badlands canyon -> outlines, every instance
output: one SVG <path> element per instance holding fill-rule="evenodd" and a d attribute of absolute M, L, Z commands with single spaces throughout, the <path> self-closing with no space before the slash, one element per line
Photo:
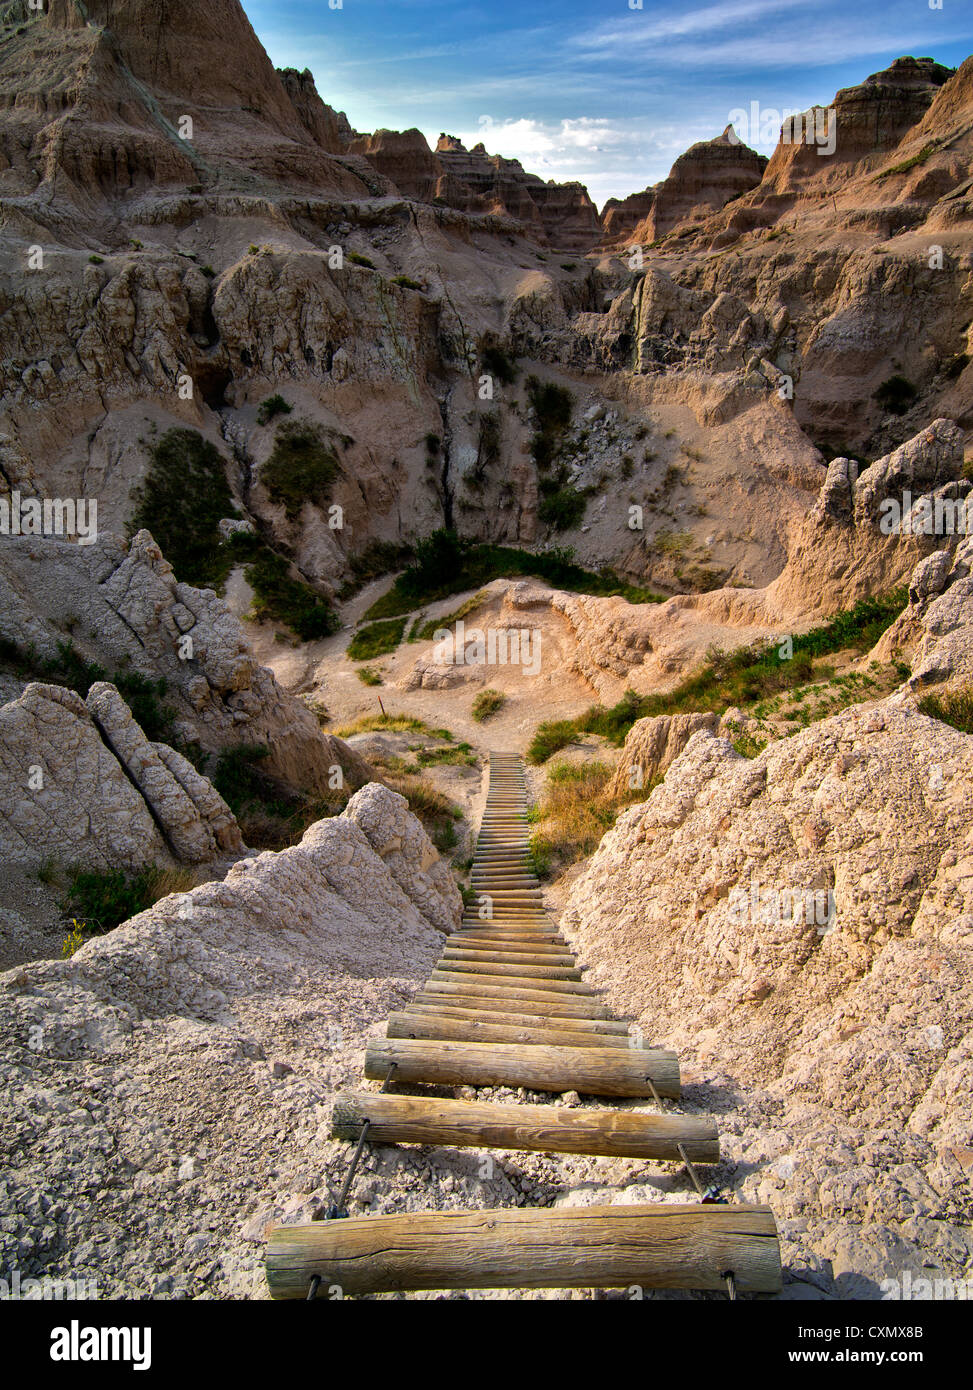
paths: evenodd
<path fill-rule="evenodd" d="M 684 1113 L 718 1117 L 722 1148 L 714 1179 L 725 1199 L 770 1205 L 779 1230 L 785 1301 L 879 1300 L 889 1278 L 971 1278 L 973 1178 L 973 543 L 962 524 L 973 485 L 973 69 L 909 55 L 839 91 L 764 158 L 730 124 L 677 157 L 666 179 L 598 209 L 580 183 L 556 183 L 448 133 L 355 129 L 308 70 L 275 69 L 237 1 L 0 0 L 0 874 L 0 1271 L 85 1281 L 103 1298 L 266 1299 L 263 1250 L 273 1224 L 320 1221 L 338 1195 L 349 1157 L 330 1125 L 336 1095 L 359 1082 L 366 1041 L 419 990 L 476 892 L 469 875 L 494 750 L 526 758 L 534 863 L 548 909 L 608 1005 L 682 1060 Z M 349 1197 L 351 1214 L 688 1202 L 696 1195 L 682 1163 L 602 1156 L 504 1152 L 487 1180 L 475 1149 L 374 1146 Z M 479 648 L 490 636 L 523 658 L 488 661 Z M 538 1093 L 495 1086 L 487 1098 L 532 1104 Z M 824 917 L 792 908 L 812 894 L 827 903 Z"/>

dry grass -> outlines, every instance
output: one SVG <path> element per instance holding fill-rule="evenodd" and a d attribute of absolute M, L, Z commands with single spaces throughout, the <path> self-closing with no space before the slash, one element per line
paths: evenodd
<path fill-rule="evenodd" d="M 459 841 L 455 823 L 462 819 L 463 812 L 451 800 L 420 772 L 416 764 L 410 764 L 396 754 L 371 755 L 370 761 L 384 784 L 407 799 L 411 811 L 417 816 L 436 848 L 444 854 L 455 848 Z"/>
<path fill-rule="evenodd" d="M 648 798 L 651 786 L 611 796 L 608 789 L 615 769 L 599 760 L 583 764 L 558 763 L 551 768 L 545 789 L 538 805 L 530 814 L 535 826 L 531 839 L 531 852 L 535 868 L 540 876 L 549 877 L 593 852 L 625 806 Z"/>

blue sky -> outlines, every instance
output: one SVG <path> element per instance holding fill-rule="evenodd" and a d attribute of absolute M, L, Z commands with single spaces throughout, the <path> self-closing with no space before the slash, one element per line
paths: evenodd
<path fill-rule="evenodd" d="M 665 176 L 675 157 L 695 141 L 719 134 L 735 108 L 787 111 L 828 103 L 838 88 L 855 84 L 902 54 L 927 55 L 955 67 L 973 51 L 972 0 L 941 0 L 942 9 L 930 9 L 930 0 L 642 0 L 642 9 L 631 9 L 628 0 L 342 0 L 341 9 L 331 9 L 327 0 L 242 0 L 251 22 L 277 66 L 309 67 L 323 100 L 345 111 L 356 130 L 420 128 L 432 144 L 443 130 L 470 144 L 482 138 L 489 151 L 521 159 L 527 169 L 546 178 L 581 180 L 597 203 L 637 191 Z M 749 142 L 768 155 L 774 143 L 751 138 Z"/>

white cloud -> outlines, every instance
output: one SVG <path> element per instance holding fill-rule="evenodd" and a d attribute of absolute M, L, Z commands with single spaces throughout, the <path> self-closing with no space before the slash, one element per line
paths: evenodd
<path fill-rule="evenodd" d="M 450 130 L 468 149 L 481 141 L 489 153 L 520 161 L 527 172 L 560 182 L 576 181 L 585 184 L 594 201 L 600 205 L 610 197 L 622 197 L 664 177 L 675 158 L 693 143 L 720 133 L 698 124 L 657 126 L 647 132 L 641 120 L 621 123 L 599 118 L 566 119 L 544 122 L 529 117 L 497 121 L 483 115 L 475 128 Z M 425 131 L 427 138 L 434 149 L 439 132 Z"/>

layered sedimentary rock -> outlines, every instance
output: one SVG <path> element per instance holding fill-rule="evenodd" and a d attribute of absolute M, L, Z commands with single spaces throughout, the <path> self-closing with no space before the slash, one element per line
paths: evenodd
<path fill-rule="evenodd" d="M 0 851 L 4 860 L 36 867 L 49 859 L 102 872 L 151 864 L 201 864 L 238 853 L 242 848 L 241 834 L 231 811 L 213 787 L 175 749 L 148 740 L 115 688 L 106 682 L 94 685 L 86 701 L 65 688 L 32 682 L 18 699 L 0 707 Z"/>
<path fill-rule="evenodd" d="M 436 149 L 436 156 L 453 181 L 445 196 L 454 205 L 473 211 L 505 212 L 521 221 L 544 241 L 563 249 L 589 249 L 600 230 L 598 214 L 583 185 L 575 182 L 560 184 L 553 180 L 545 182 L 537 176 L 526 172 L 518 160 L 488 154 L 483 141 L 468 149 L 455 137 L 441 133 Z"/>
<path fill-rule="evenodd" d="M 413 128 L 402 132 L 380 129 L 368 135 L 358 135 L 350 142 L 349 149 L 351 153 L 363 156 L 405 196 L 428 202 L 442 195 L 441 190 L 445 187 L 444 170 L 439 160 L 431 150 L 422 132 Z"/>
<path fill-rule="evenodd" d="M 298 846 L 238 862 L 223 880 L 170 896 L 107 935 L 90 940 L 68 961 L 35 962 L 0 976 L 0 1108 L 8 1155 L 0 1262 L 24 1273 L 96 1280 L 100 1297 L 171 1297 L 190 1290 L 228 1298 L 260 1293 L 254 1281 L 266 1221 L 302 1209 L 324 1213 L 320 1198 L 308 1195 L 334 1181 L 347 1161 L 345 1146 L 329 1142 L 325 1112 L 336 1091 L 358 1079 L 368 1029 L 418 989 L 441 951 L 442 931 L 458 924 L 462 903 L 454 885 L 435 878 L 436 852 L 396 794 L 371 786 L 341 816 L 312 825 Z M 399 837 L 419 857 L 403 872 L 391 845 Z"/>
<path fill-rule="evenodd" d="M 267 769 L 290 786 L 325 795 L 333 784 L 333 768 L 341 768 L 346 783 L 354 788 L 369 780 L 370 767 L 340 740 L 324 733 L 306 705 L 283 691 L 270 671 L 256 662 L 237 620 L 216 593 L 180 583 L 147 532 L 139 532 L 128 546 L 111 535 L 88 547 L 48 539 L 6 538 L 0 557 L 0 633 L 21 652 L 21 661 L 56 660 L 65 645 L 108 671 L 128 670 L 165 684 L 165 702 L 173 708 L 175 735 L 210 752 L 245 742 L 268 746 Z"/>
<path fill-rule="evenodd" d="M 566 924 L 616 1008 L 636 1014 L 646 1034 L 686 1056 L 698 1083 L 751 1090 L 727 1150 L 744 1173 L 740 1193 L 774 1203 L 794 1275 L 824 1290 L 845 1271 L 844 1297 L 872 1297 L 881 1280 L 924 1263 L 956 1277 L 970 1256 L 963 1212 L 969 1201 L 969 1068 L 973 1036 L 969 983 L 973 969 L 973 819 L 966 787 L 969 736 L 916 712 L 914 687 L 928 690 L 932 646 L 968 643 L 971 603 L 968 555 L 939 596 L 925 596 L 925 636 L 914 679 L 891 698 L 847 710 L 746 759 L 708 729 L 696 732 L 646 801 L 625 811 L 571 891 Z M 746 1116 L 762 1116 L 759 1134 Z"/>
<path fill-rule="evenodd" d="M 783 122 L 780 142 L 767 168 L 762 192 L 780 193 L 799 188 L 803 180 L 818 177 L 830 182 L 838 165 L 865 161 L 875 167 L 925 115 L 940 89 L 954 74 L 954 70 L 927 58 L 896 58 L 889 68 L 869 76 L 862 84 L 839 90 L 826 112 L 820 109 Z"/>
<path fill-rule="evenodd" d="M 700 219 L 760 184 L 768 161 L 741 141 L 728 125 L 721 135 L 711 140 L 696 143 L 676 160 L 666 179 L 649 189 L 623 200 L 609 200 L 601 212 L 606 240 L 612 241 L 627 238 L 634 242 L 653 242 L 686 221 Z"/>

